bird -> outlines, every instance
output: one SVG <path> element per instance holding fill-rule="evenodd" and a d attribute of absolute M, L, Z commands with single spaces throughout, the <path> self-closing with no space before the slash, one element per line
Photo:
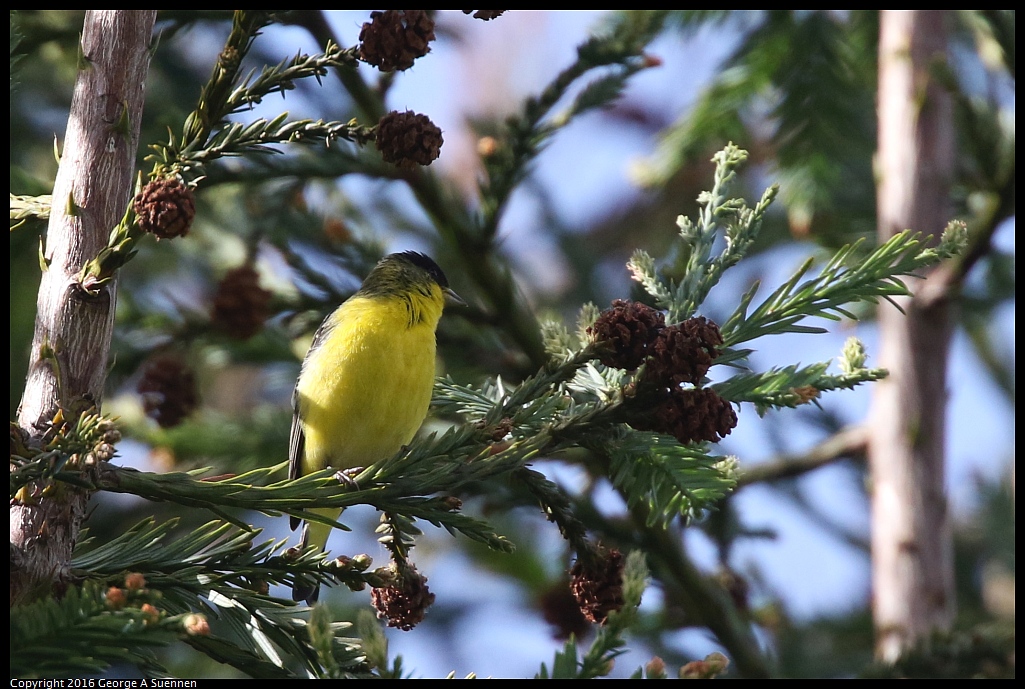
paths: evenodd
<path fill-rule="evenodd" d="M 406 251 L 385 256 L 370 271 L 358 291 L 327 317 L 317 331 L 303 362 L 292 396 L 293 413 L 289 446 L 289 479 L 294 479 L 330 467 L 342 472 L 372 465 L 395 454 L 412 440 L 428 413 L 435 373 L 436 330 L 446 304 L 462 304 L 439 265 L 422 252 Z M 324 551 L 332 527 L 322 523 L 305 521 L 301 533 L 300 550 L 313 545 Z M 291 591 L 293 600 L 312 604 L 319 599 L 319 585 L 307 586 L 296 583 Z M 340 508 L 316 509 L 315 513 L 337 520 Z M 290 526 L 294 532 L 302 519 L 293 515 Z"/>

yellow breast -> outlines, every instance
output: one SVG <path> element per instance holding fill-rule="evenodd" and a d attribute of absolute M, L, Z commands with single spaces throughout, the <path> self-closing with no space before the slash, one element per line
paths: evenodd
<path fill-rule="evenodd" d="M 392 455 L 411 441 L 426 416 L 431 398 L 435 369 L 436 341 L 435 329 L 441 312 L 413 313 L 409 301 L 394 297 L 356 297 L 344 303 L 328 320 L 330 332 L 307 357 L 297 384 L 298 409 L 305 435 L 305 451 L 302 463 L 303 474 L 329 466 L 339 469 L 368 465 Z"/>

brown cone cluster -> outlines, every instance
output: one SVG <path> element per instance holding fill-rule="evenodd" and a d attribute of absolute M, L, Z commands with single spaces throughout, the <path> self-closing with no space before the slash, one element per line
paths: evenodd
<path fill-rule="evenodd" d="M 571 578 L 570 589 L 585 618 L 592 623 L 605 624 L 610 613 L 620 610 L 625 603 L 623 596 L 623 576 L 625 561 L 620 551 L 613 549 L 607 551 L 602 549 L 599 557 L 588 560 L 581 558 L 574 564 L 570 571 Z"/>
<path fill-rule="evenodd" d="M 375 144 L 385 161 L 407 169 L 417 166 L 426 166 L 439 157 L 443 139 L 442 132 L 427 116 L 410 111 L 402 112 L 393 111 L 381 118 L 377 127 Z"/>
<path fill-rule="evenodd" d="M 408 631 L 412 629 L 424 619 L 427 608 L 435 602 L 435 596 L 427 588 L 427 578 L 419 573 L 410 563 L 401 568 L 392 584 L 386 587 L 374 588 L 371 593 L 371 600 L 380 619 L 387 619 L 389 626 Z"/>
<path fill-rule="evenodd" d="M 628 424 L 638 430 L 647 430 L 672 435 L 683 444 L 705 441 L 717 442 L 730 433 L 737 423 L 736 413 L 731 404 L 710 388 L 689 388 L 673 387 L 656 391 L 659 401 L 653 408 L 632 415 Z"/>
<path fill-rule="evenodd" d="M 270 313 L 271 292 L 259 286 L 259 273 L 251 266 L 247 264 L 230 270 L 220 282 L 212 305 L 212 321 L 215 326 L 233 338 L 245 340 L 260 332 Z"/>
<path fill-rule="evenodd" d="M 359 53 L 361 59 L 385 72 L 401 71 L 410 68 L 416 59 L 428 53 L 430 49 L 429 43 L 435 39 L 435 24 L 431 15 L 425 10 L 386 10 L 371 12 L 371 22 L 363 24 L 359 37 Z"/>
<path fill-rule="evenodd" d="M 665 317 L 661 312 L 639 302 L 631 302 L 618 299 L 612 302 L 611 308 L 603 312 L 587 332 L 596 341 L 606 346 L 599 360 L 607 366 L 629 370 L 634 370 L 642 364 L 650 352 L 651 347 L 658 335 L 665 326 Z"/>
<path fill-rule="evenodd" d="M 694 317 L 676 325 L 665 326 L 663 313 L 640 303 L 617 300 L 587 330 L 595 342 L 605 345 L 600 360 L 606 366 L 633 370 L 644 364 L 636 395 L 632 398 L 629 423 L 634 428 L 673 435 L 682 443 L 717 442 L 730 433 L 737 423 L 736 411 L 712 389 L 701 387 L 712 363 L 721 354 L 722 336 L 718 326 L 704 317 Z"/>
<path fill-rule="evenodd" d="M 560 580 L 541 594 L 538 602 L 545 621 L 552 625 L 554 635 L 557 639 L 564 640 L 573 636 L 580 640 L 588 629 L 588 622 L 581 611 L 580 607 L 565 580 Z"/>
<path fill-rule="evenodd" d="M 662 381 L 677 386 L 682 383 L 700 385 L 714 360 L 721 352 L 717 347 L 724 342 L 717 325 L 703 317 L 696 317 L 661 330 L 650 348 L 650 357 L 645 368 L 644 375 L 645 380 Z"/>
<path fill-rule="evenodd" d="M 174 427 L 181 423 L 198 405 L 198 397 L 195 378 L 191 370 L 179 356 L 173 353 L 167 352 L 153 356 L 144 366 L 137 390 L 142 396 L 145 413 L 156 421 L 163 428 Z"/>
<path fill-rule="evenodd" d="M 473 13 L 473 17 L 484 21 L 488 21 L 496 18 L 508 10 L 461 10 L 465 14 L 469 14 Z"/>
<path fill-rule="evenodd" d="M 151 181 L 137 194 L 133 202 L 133 207 L 137 217 L 137 224 L 143 231 L 155 235 L 159 240 L 185 236 L 190 229 L 195 216 L 195 204 L 193 192 L 178 178 L 159 178 Z"/>

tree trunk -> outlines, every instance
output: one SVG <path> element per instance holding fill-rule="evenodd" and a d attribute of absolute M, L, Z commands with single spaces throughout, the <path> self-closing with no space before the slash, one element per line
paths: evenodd
<path fill-rule="evenodd" d="M 133 180 L 155 10 L 120 11 L 88 11 L 85 16 L 78 77 L 75 86 L 61 160 L 55 182 L 44 256 L 47 264 L 38 292 L 36 321 L 27 382 L 17 418 L 21 427 L 35 438 L 42 436 L 59 408 L 71 418 L 92 403 L 99 405 L 107 372 L 107 362 L 113 323 L 116 285 L 112 280 L 94 296 L 79 288 L 79 270 L 105 246 L 111 229 L 121 220 L 129 201 Z M 42 495 L 43 486 L 38 484 L 12 501 L 10 527 L 11 549 L 11 604 L 21 602 L 66 580 L 66 570 L 89 495 L 69 487 Z"/>
<path fill-rule="evenodd" d="M 949 305 L 945 298 L 924 305 L 914 297 L 897 300 L 906 314 L 885 303 L 879 307 L 880 365 L 890 370 L 889 377 L 875 386 L 869 449 L 872 484 L 872 531 L 873 605 L 877 658 L 892 663 L 911 645 L 934 630 L 950 628 L 954 607 L 952 541 L 944 484 L 944 467 L 946 358 L 950 336 Z M 946 13 L 939 11 L 882 11 L 881 18 L 878 103 L 879 147 L 877 156 L 878 232 L 881 242 L 907 227 L 938 237 L 950 216 L 949 187 L 953 163 L 953 131 L 951 98 L 933 76 L 934 64 L 946 62 Z M 917 293 L 922 283 L 909 285 Z"/>

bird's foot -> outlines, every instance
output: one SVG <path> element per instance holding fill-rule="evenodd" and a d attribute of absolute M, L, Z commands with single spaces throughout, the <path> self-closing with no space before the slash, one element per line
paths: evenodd
<path fill-rule="evenodd" d="M 355 467 L 339 471 L 334 474 L 334 478 L 339 482 L 354 490 L 358 490 L 359 486 L 354 479 L 357 476 L 364 470 L 364 467 Z"/>

